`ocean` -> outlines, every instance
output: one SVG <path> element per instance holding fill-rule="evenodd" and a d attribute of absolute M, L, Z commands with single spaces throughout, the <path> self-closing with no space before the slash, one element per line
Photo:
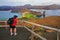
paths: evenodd
<path fill-rule="evenodd" d="M 43 11 L 45 11 L 45 15 L 46 17 L 51 16 L 60 16 L 60 10 L 44 10 L 36 9 L 32 9 L 30 10 L 35 11 L 43 13 Z"/>
<path fill-rule="evenodd" d="M 14 17 L 12 16 L 17 15 L 18 17 L 18 19 L 21 15 L 21 13 L 13 13 L 9 11 L 0 11 L 0 20 L 7 20 L 9 18 Z"/>
<path fill-rule="evenodd" d="M 0 20 L 7 20 L 9 18 L 15 16 L 13 15 L 17 15 L 19 19 L 20 16 L 21 18 L 21 13 L 13 13 L 9 11 L 0 11 Z M 46 17 L 51 16 L 60 16 L 60 10 L 38 10 L 40 9 L 36 10 L 38 9 L 32 9 L 30 10 L 35 11 L 43 13 L 43 11 L 45 11 L 45 13 Z"/>

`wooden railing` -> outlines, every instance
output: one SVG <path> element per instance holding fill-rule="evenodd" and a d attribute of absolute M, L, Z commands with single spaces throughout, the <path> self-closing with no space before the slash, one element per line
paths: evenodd
<path fill-rule="evenodd" d="M 32 33 L 33 36 L 32 37 L 31 40 L 34 40 L 34 38 L 33 37 L 34 37 L 34 35 L 35 35 L 43 40 L 48 40 L 45 38 L 37 34 L 34 32 L 34 24 L 35 26 L 42 27 L 48 29 L 54 30 L 57 31 L 57 40 L 60 40 L 59 38 L 60 29 L 54 28 L 48 26 L 40 25 L 40 24 L 32 23 L 32 22 L 28 22 L 28 21 L 22 21 L 24 22 L 32 25 L 32 30 L 29 29 L 29 28 L 27 28 L 26 26 L 24 26 L 26 29 Z M 33 34 L 35 34 L 33 35 Z"/>
<path fill-rule="evenodd" d="M 60 29 L 54 28 L 47 26 L 42 25 L 30 22 L 22 20 L 23 21 L 20 20 L 19 22 L 24 22 L 32 25 L 32 30 L 30 29 L 24 25 L 22 26 L 25 28 L 30 32 L 32 33 L 31 36 L 31 40 L 34 40 L 34 35 L 38 37 L 43 40 L 47 40 L 47 39 L 34 32 L 34 28 L 35 26 L 42 27 L 48 29 L 54 30 L 57 31 L 57 40 L 60 40 L 59 37 Z M 8 26 L 5 20 L 6 26 L 7 27 Z"/>

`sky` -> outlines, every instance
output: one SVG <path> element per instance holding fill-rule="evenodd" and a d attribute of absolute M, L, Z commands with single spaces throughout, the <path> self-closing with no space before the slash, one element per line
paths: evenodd
<path fill-rule="evenodd" d="M 3 5 L 7 6 L 5 5 L 12 6 L 19 6 L 27 4 L 36 5 L 47 5 L 56 4 L 60 4 L 60 0 L 0 0 L 0 6 Z"/>

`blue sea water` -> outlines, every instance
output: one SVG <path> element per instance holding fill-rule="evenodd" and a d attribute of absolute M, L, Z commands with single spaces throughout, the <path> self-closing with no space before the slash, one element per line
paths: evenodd
<path fill-rule="evenodd" d="M 21 18 L 21 13 L 12 13 L 9 11 L 0 11 L 0 20 L 7 20 L 9 18 L 15 16 L 13 15 L 17 15 L 19 19 L 20 16 Z M 43 10 L 32 9 L 30 10 L 35 11 L 43 13 L 43 11 L 45 11 L 45 13 L 46 17 L 51 16 L 60 16 L 60 10 Z"/>
<path fill-rule="evenodd" d="M 9 11 L 0 11 L 0 20 L 7 20 L 9 18 L 14 17 L 12 16 L 17 15 L 19 19 L 19 17 L 22 15 L 19 13 L 12 13 Z"/>
<path fill-rule="evenodd" d="M 32 9 L 30 10 L 35 11 L 43 13 L 43 11 L 45 11 L 45 15 L 46 17 L 49 16 L 60 16 L 60 10 L 44 10 L 36 9 Z"/>

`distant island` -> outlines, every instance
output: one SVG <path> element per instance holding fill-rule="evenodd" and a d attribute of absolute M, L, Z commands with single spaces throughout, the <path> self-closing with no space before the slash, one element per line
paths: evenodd
<path fill-rule="evenodd" d="M 48 5 L 44 6 L 38 5 L 39 6 L 35 5 L 25 4 L 27 5 L 21 6 L 0 6 L 0 11 L 12 10 L 17 10 L 15 11 L 21 10 L 25 8 L 32 9 L 40 9 L 51 10 L 56 10 L 60 9 L 60 5 L 56 4 Z"/>

